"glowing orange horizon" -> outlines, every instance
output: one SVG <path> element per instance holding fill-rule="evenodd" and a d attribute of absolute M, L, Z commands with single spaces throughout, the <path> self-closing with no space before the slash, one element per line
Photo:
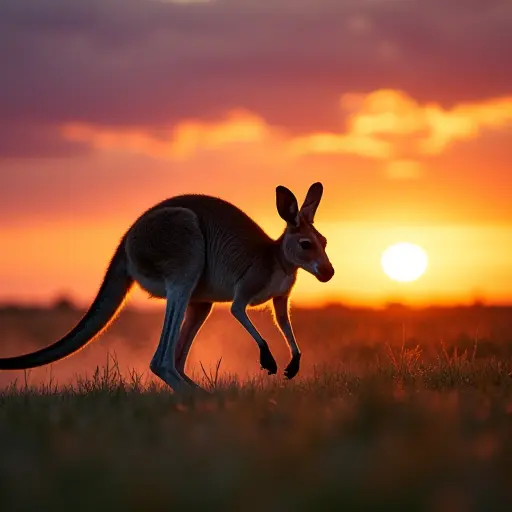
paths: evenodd
<path fill-rule="evenodd" d="M 336 275 L 328 284 L 321 283 L 304 271 L 300 271 L 293 297 L 294 303 L 311 306 L 341 301 L 346 303 L 377 306 L 393 301 L 399 301 L 414 305 L 471 303 L 477 298 L 499 303 L 512 302 L 512 267 L 509 262 L 512 251 L 512 230 L 508 227 L 466 226 L 442 226 L 418 229 L 413 226 L 404 228 L 357 223 L 338 223 L 317 221 L 317 227 L 328 239 L 328 253 L 336 269 Z M 118 226 L 105 226 L 99 231 L 96 222 L 79 228 L 68 224 L 56 229 L 51 226 L 3 232 L 3 238 L 10 251 L 2 255 L 3 272 L 0 278 L 0 295 L 3 300 L 45 302 L 65 293 L 84 306 L 91 301 L 100 285 L 104 272 L 122 232 Z M 397 240 L 409 240 L 424 247 L 429 256 L 429 270 L 418 281 L 407 283 L 394 282 L 382 272 L 380 260 L 383 250 Z M 142 307 L 151 304 L 143 292 L 136 292 L 129 302 Z M 283 227 L 273 219 L 271 224 L 261 222 L 268 233 L 276 237 Z M 33 249 L 34 245 L 40 248 L 36 253 Z"/>
<path fill-rule="evenodd" d="M 26 202 L 13 219 L 1 219 L 0 300 L 47 301 L 62 293 L 68 294 L 84 305 L 93 299 L 118 240 L 143 209 L 168 196 L 189 191 L 218 195 L 244 208 L 272 236 L 278 237 L 284 225 L 275 212 L 274 186 L 287 184 L 300 199 L 311 182 L 319 180 L 325 184 L 325 193 L 317 215 L 316 226 L 328 239 L 328 253 L 337 271 L 333 280 L 325 285 L 301 271 L 293 297 L 295 303 L 307 305 L 338 301 L 367 305 L 381 305 L 393 300 L 414 304 L 445 304 L 468 303 L 479 297 L 491 302 L 512 302 L 512 224 L 510 156 L 508 144 L 502 143 L 503 136 L 512 133 L 512 95 L 456 104 L 448 109 L 432 103 L 421 104 L 401 90 L 382 89 L 366 93 L 349 92 L 340 97 L 340 108 L 346 116 L 346 126 L 338 132 L 320 131 L 296 135 L 272 126 L 256 113 L 237 108 L 215 122 L 191 118 L 163 131 L 144 127 L 117 128 L 68 122 L 60 127 L 63 139 L 87 144 L 93 153 L 71 160 L 75 165 L 104 168 L 106 173 L 130 165 L 137 179 L 121 188 L 104 191 L 104 185 L 91 188 L 90 209 L 67 220 L 70 204 L 64 200 L 54 214 L 42 215 Z M 402 240 L 423 246 L 429 257 L 429 271 L 415 283 L 394 283 L 381 271 L 380 258 L 385 248 Z M 70 160 L 38 160 L 41 172 L 68 171 Z M 138 292 L 132 301 L 137 304 L 148 304 Z M 57 197 L 68 199 L 65 184 Z"/>

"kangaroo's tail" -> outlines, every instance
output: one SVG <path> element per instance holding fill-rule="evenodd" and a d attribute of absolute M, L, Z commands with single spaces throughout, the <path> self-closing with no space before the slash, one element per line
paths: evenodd
<path fill-rule="evenodd" d="M 128 273 L 124 241 L 124 237 L 113 257 L 107 270 L 102 284 L 95 299 L 87 312 L 77 325 L 65 336 L 51 345 L 35 352 L 19 356 L 6 358 L 0 358 L 0 370 L 11 370 L 26 369 L 44 365 L 60 360 L 78 351 L 100 334 L 113 320 L 122 307 L 127 296 L 133 285 L 133 280 Z"/>

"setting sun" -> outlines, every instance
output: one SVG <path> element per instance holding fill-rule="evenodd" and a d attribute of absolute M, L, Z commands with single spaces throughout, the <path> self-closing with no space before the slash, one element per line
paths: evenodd
<path fill-rule="evenodd" d="M 428 265 L 428 258 L 426 253 L 419 245 L 403 242 L 391 246 L 386 249 L 382 255 L 381 262 L 382 267 L 385 273 L 392 279 L 399 282 L 409 282 L 414 281 L 423 275 Z"/>

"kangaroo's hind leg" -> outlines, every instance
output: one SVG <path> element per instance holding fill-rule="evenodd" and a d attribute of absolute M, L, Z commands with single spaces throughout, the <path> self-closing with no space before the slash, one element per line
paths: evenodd
<path fill-rule="evenodd" d="M 183 391 L 190 387 L 190 383 L 180 374 L 176 368 L 176 356 L 175 358 L 176 347 L 180 333 L 180 328 L 182 324 L 190 294 L 187 290 L 175 283 L 168 284 L 168 291 L 165 314 L 164 323 L 158 347 L 154 355 L 150 364 L 150 369 L 175 391 Z"/>
<path fill-rule="evenodd" d="M 186 360 L 193 342 L 198 333 L 212 310 L 213 304 L 208 302 L 192 302 L 188 306 L 176 349 L 176 368 L 180 375 L 192 386 L 197 386 L 185 373 L 185 368 Z"/>
<path fill-rule="evenodd" d="M 176 370 L 175 351 L 186 310 L 192 294 L 203 271 L 205 258 L 205 247 L 204 240 L 196 215 L 188 209 L 170 207 L 148 212 L 135 223 L 128 234 L 126 242 L 127 253 L 136 279 L 149 290 L 158 288 L 158 295 L 166 299 L 165 319 L 159 343 L 150 365 L 151 370 L 177 392 L 191 387 Z"/>

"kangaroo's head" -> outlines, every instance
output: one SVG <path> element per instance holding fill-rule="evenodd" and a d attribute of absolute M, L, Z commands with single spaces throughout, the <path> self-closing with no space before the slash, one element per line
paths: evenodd
<path fill-rule="evenodd" d="M 327 240 L 313 226 L 314 217 L 323 193 L 323 187 L 321 183 L 317 182 L 310 187 L 300 210 L 296 197 L 288 188 L 279 185 L 276 189 L 276 201 L 278 213 L 287 224 L 286 229 L 281 239 L 282 253 L 286 261 L 293 266 L 302 268 L 313 275 L 321 282 L 328 282 L 334 276 L 334 269 L 325 251 Z"/>

